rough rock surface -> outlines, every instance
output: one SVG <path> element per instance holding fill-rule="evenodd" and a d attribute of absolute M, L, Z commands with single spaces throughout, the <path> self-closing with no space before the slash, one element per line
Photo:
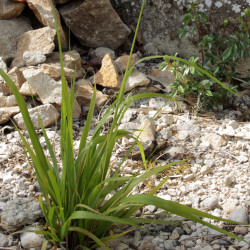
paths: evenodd
<path fill-rule="evenodd" d="M 15 97 L 14 95 L 8 96 L 3 96 L 0 92 L 0 107 L 10 107 L 17 106 L 17 101 L 16 103 Z"/>
<path fill-rule="evenodd" d="M 25 7 L 25 4 L 20 2 L 20 3 L 12 1 L 6 0 L 1 0 L 0 3 L 0 19 L 5 19 L 5 20 L 9 19 L 13 19 L 20 15 Z"/>
<path fill-rule="evenodd" d="M 75 2 L 73 1 L 61 7 L 59 10 L 66 24 L 74 34 L 78 38 L 82 45 L 92 47 L 106 47 L 114 49 L 118 48 L 127 38 L 130 33 L 130 29 L 123 23 L 111 5 L 109 0 L 88 0 L 84 1 L 79 1 Z"/>
<path fill-rule="evenodd" d="M 28 249 L 34 248 L 39 249 L 41 249 L 44 241 L 46 240 L 44 236 L 42 235 L 37 234 L 34 232 L 23 232 L 25 233 L 21 233 L 20 238 L 21 244 L 23 248 Z M 30 230 L 35 231 L 39 230 L 39 228 L 33 227 L 25 227 L 24 230 Z"/>
<path fill-rule="evenodd" d="M 38 20 L 45 26 L 49 27 L 55 30 L 56 30 L 56 25 L 54 17 L 53 11 L 50 0 L 27 0 L 28 5 L 33 11 Z M 59 13 L 55 7 L 56 19 L 57 17 L 57 19 L 61 42 L 62 48 L 67 48 L 68 46 L 64 32 L 61 25 L 60 17 Z"/>
<path fill-rule="evenodd" d="M 143 86 L 147 86 L 150 82 L 150 81 L 146 76 L 146 75 L 138 71 L 134 70 L 128 78 L 127 83 L 126 81 L 125 92 L 126 92 L 136 87 Z"/>
<path fill-rule="evenodd" d="M 18 38 L 18 45 L 17 52 L 15 58 L 12 62 L 11 67 L 20 67 L 25 66 L 25 63 L 23 59 L 23 55 L 25 51 L 40 51 L 45 55 L 51 54 L 53 51 L 55 47 L 54 42 L 53 43 L 56 34 L 55 30 L 48 27 L 44 27 L 46 28 L 43 28 L 31 31 L 28 31 Z"/>
<path fill-rule="evenodd" d="M 89 105 L 93 94 L 93 87 L 90 81 L 83 79 L 82 80 L 78 80 L 75 84 L 75 93 L 77 93 L 77 101 L 81 104 Z M 96 93 L 96 104 L 97 106 L 101 106 L 105 104 L 106 103 L 108 99 L 108 95 L 103 94 L 102 92 L 97 90 Z"/>
<path fill-rule="evenodd" d="M 115 62 L 118 68 L 121 72 L 121 73 L 125 72 L 129 58 L 129 55 L 123 55 L 125 56 L 121 56 L 116 59 Z M 129 67 L 130 67 L 135 64 L 136 58 L 137 58 L 137 54 L 132 54 Z"/>
<path fill-rule="evenodd" d="M 46 61 L 46 56 L 40 51 L 25 51 L 23 54 L 23 59 L 26 65 L 28 66 L 32 66 L 42 63 Z"/>
<path fill-rule="evenodd" d="M 40 128 L 40 124 L 37 112 L 39 113 L 44 126 L 44 127 L 48 127 L 54 124 L 59 117 L 59 114 L 56 109 L 52 104 L 44 104 L 46 105 L 42 105 L 35 108 L 28 109 L 31 119 L 35 128 L 38 129 Z M 21 113 L 14 116 L 13 119 L 19 128 L 25 130 L 26 128 L 24 121 L 22 117 Z"/>
<path fill-rule="evenodd" d="M 17 43 L 18 37 L 22 35 L 26 32 L 30 30 L 32 30 L 32 28 L 28 20 L 24 18 L 20 17 L 15 19 L 9 20 L 0 20 L 0 35 L 1 33 L 0 40 L 0 54 L 5 60 L 9 61 L 15 57 L 17 49 Z"/>
<path fill-rule="evenodd" d="M 18 106 L 14 107 L 4 107 L 0 108 L 0 124 L 4 124 L 5 123 L 14 115 L 20 112 L 20 110 Z"/>
<path fill-rule="evenodd" d="M 3 210 L 0 214 L 1 215 L 1 219 L 0 226 L 5 230 L 9 232 L 13 232 L 18 230 L 19 229 L 23 226 L 34 223 L 37 219 L 42 217 L 42 211 L 39 205 L 39 203 L 26 198 L 22 199 L 18 198 L 7 202 L 3 209 Z"/>
<path fill-rule="evenodd" d="M 74 50 L 73 50 L 69 52 L 63 52 L 63 57 L 64 73 L 67 80 L 70 81 L 74 76 L 76 80 L 84 76 L 85 72 L 81 65 L 81 59 L 79 53 Z M 57 80 L 61 79 L 61 71 L 60 60 L 60 56 L 58 52 L 54 52 L 47 58 L 46 63 L 42 64 L 41 67 L 42 71 L 54 79 Z"/>
<path fill-rule="evenodd" d="M 102 62 L 102 66 L 100 70 L 98 71 L 94 77 L 93 82 L 94 83 L 101 85 L 105 87 L 113 88 L 115 89 L 119 89 L 120 87 L 121 78 L 120 77 L 116 65 L 112 59 L 110 54 L 106 54 L 103 59 Z"/>

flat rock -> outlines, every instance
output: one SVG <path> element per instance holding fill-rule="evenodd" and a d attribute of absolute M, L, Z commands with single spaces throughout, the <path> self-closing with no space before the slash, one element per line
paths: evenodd
<path fill-rule="evenodd" d="M 12 116 L 20 112 L 20 110 L 18 106 L 14 106 L 16 107 L 6 107 L 0 108 L 0 124 L 3 124 L 9 121 Z"/>
<path fill-rule="evenodd" d="M 30 30 L 32 30 L 32 28 L 28 20 L 20 17 L 21 18 L 17 18 L 10 20 L 0 20 L 0 35 L 1 33 L 0 40 L 0 54 L 5 60 L 9 61 L 13 59 L 15 57 L 17 49 L 17 45 L 18 37 L 22 35 L 26 32 Z M 13 1 L 8 1 L 11 2 Z"/>
<path fill-rule="evenodd" d="M 62 6 L 59 10 L 66 24 L 78 39 L 83 46 L 94 47 L 106 47 L 114 49 L 118 48 L 119 46 L 123 44 L 131 32 L 129 28 L 122 22 L 120 18 L 116 12 L 113 8 L 109 0 L 87 0 L 83 1 L 72 1 Z"/>
<path fill-rule="evenodd" d="M 127 83 L 126 81 L 125 92 L 126 92 L 136 87 L 143 86 L 147 86 L 150 82 L 150 81 L 146 76 L 146 75 L 136 70 L 134 70 L 128 78 Z"/>
<path fill-rule="evenodd" d="M 25 226 L 25 225 L 34 223 L 37 219 L 42 217 L 43 216 L 42 211 L 40 207 L 38 202 L 32 201 L 30 199 L 24 198 L 21 199 L 19 198 L 9 201 L 8 201 L 1 214 L 1 219 L 0 226 L 5 230 L 9 232 L 13 232 L 16 231 L 21 228 L 19 227 Z"/>
<path fill-rule="evenodd" d="M 0 3 L 0 19 L 5 19 L 5 20 L 9 19 L 13 19 L 20 15 L 24 9 L 25 8 L 25 4 L 23 3 L 18 3 L 13 1 L 5 0 L 1 0 Z"/>
<path fill-rule="evenodd" d="M 129 55 L 125 55 L 118 57 L 115 61 L 116 64 L 121 73 L 125 72 L 129 58 Z M 129 66 L 129 68 L 134 65 L 137 57 L 137 54 L 132 54 Z"/>
<path fill-rule="evenodd" d="M 209 142 L 210 144 L 213 148 L 213 149 L 218 150 L 224 145 L 226 144 L 226 140 L 221 136 L 216 134 L 210 133 L 206 135 L 201 138 L 201 141 L 204 142 Z"/>
<path fill-rule="evenodd" d="M 144 119 L 141 123 L 138 129 L 142 131 L 138 131 L 134 132 L 134 136 L 139 136 L 138 140 L 144 143 L 145 143 L 149 141 L 151 142 L 151 141 L 155 140 L 155 130 L 156 132 L 154 121 L 153 121 L 149 119 Z"/>
<path fill-rule="evenodd" d="M 101 69 L 97 72 L 94 78 L 93 83 L 95 83 L 103 86 L 106 87 L 117 89 L 119 89 L 121 80 L 119 75 L 118 72 L 117 67 L 112 59 L 111 55 L 110 54 L 106 54 L 103 59 L 102 61 L 102 65 Z"/>
<path fill-rule="evenodd" d="M 56 25 L 53 12 L 53 9 L 51 5 L 51 0 L 27 0 L 28 5 L 33 11 L 38 20 L 45 26 L 49 27 L 55 30 L 56 30 Z M 58 11 L 55 7 L 56 19 L 57 17 L 58 26 L 60 37 L 62 48 L 67 48 L 67 41 L 63 30 L 61 25 L 60 16 Z"/>
<path fill-rule="evenodd" d="M 24 70 L 23 73 L 26 79 L 32 88 L 34 89 L 41 100 L 43 104 L 50 104 L 48 103 L 54 104 L 61 105 L 62 101 L 61 90 L 61 82 L 57 82 L 44 73 L 40 70 L 31 70 L 27 69 L 29 70 Z"/>
<path fill-rule="evenodd" d="M 42 28 L 31 31 L 28 31 L 18 38 L 18 44 L 16 56 L 11 65 L 11 67 L 20 67 L 25 66 L 25 62 L 23 59 L 23 55 L 25 51 L 40 51 L 45 55 L 51 54 L 53 51 L 55 47 L 54 40 L 56 34 L 55 30 L 48 27 L 44 27 L 46 28 Z"/>
<path fill-rule="evenodd" d="M 39 129 L 40 127 L 39 118 L 38 120 L 37 112 L 39 113 L 44 126 L 44 127 L 48 127 L 54 124 L 59 117 L 59 113 L 58 113 L 56 108 L 51 104 L 46 104 L 33 108 L 29 109 L 28 111 L 32 121 L 35 128 L 35 129 Z M 25 130 L 26 128 L 24 121 L 22 117 L 22 114 L 21 113 L 16 115 L 13 118 L 14 122 L 16 123 L 19 128 Z"/>
<path fill-rule="evenodd" d="M 76 80 L 83 77 L 85 73 L 85 72 L 81 65 L 81 60 L 80 56 L 78 52 L 74 50 L 67 52 L 63 52 L 63 61 L 65 78 L 69 81 L 75 77 Z M 60 55 L 58 52 L 54 52 L 47 58 L 46 63 L 42 64 L 40 68 L 44 73 L 48 75 L 55 80 L 57 80 L 61 79 Z"/>
<path fill-rule="evenodd" d="M 80 104 L 89 105 L 92 97 L 93 91 L 93 87 L 90 81 L 89 81 L 85 79 L 81 79 L 83 80 L 78 80 L 75 84 L 75 93 L 77 93 L 77 100 L 79 103 Z M 103 94 L 102 92 L 97 90 L 96 93 L 96 104 L 97 106 L 101 106 L 105 104 L 106 103 L 108 99 L 108 95 Z"/>

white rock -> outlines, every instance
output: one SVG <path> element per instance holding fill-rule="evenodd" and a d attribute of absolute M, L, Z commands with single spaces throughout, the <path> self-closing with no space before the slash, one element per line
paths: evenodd
<path fill-rule="evenodd" d="M 246 210 L 242 207 L 238 207 L 238 208 L 229 214 L 228 219 L 231 220 L 244 223 L 248 223 L 248 214 Z"/>
<path fill-rule="evenodd" d="M 46 56 L 40 51 L 25 51 L 23 54 L 23 59 L 26 65 L 29 66 L 37 65 L 42 63 L 46 61 Z"/>

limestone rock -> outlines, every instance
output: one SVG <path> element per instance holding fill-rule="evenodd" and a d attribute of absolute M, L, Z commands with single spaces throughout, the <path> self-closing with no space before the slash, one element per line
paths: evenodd
<path fill-rule="evenodd" d="M 37 70 L 24 70 L 23 73 L 26 79 L 29 83 L 32 88 L 37 92 L 37 94 L 40 98 L 43 104 L 50 104 L 48 103 L 54 104 L 61 105 L 62 100 L 61 91 L 61 83 L 54 80 L 44 73 L 39 69 Z"/>
<path fill-rule="evenodd" d="M 222 136 L 215 134 L 210 133 L 210 134 L 204 136 L 200 139 L 204 142 L 205 141 L 210 143 L 214 149 L 218 149 L 217 150 L 221 148 L 226 142 L 224 138 Z"/>
<path fill-rule="evenodd" d="M 26 65 L 29 66 L 37 65 L 46 61 L 46 55 L 45 57 L 41 51 L 25 51 L 23 54 L 23 59 Z"/>
<path fill-rule="evenodd" d="M 23 3 L 18 3 L 13 1 L 5 0 L 1 0 L 0 3 L 0 19 L 13 19 L 20 15 L 25 7 L 25 4 Z"/>
<path fill-rule="evenodd" d="M 37 93 L 35 89 L 31 87 L 27 81 L 24 83 L 23 84 L 19 91 L 20 93 L 21 94 L 27 96 L 37 96 Z"/>
<path fill-rule="evenodd" d="M 26 32 L 30 30 L 32 30 L 32 28 L 27 19 L 23 18 L 15 18 L 17 19 L 7 20 L 0 20 L 0 35 L 1 33 L 0 40 L 0 54 L 4 59 L 8 61 L 13 59 L 15 57 L 17 48 L 17 43 L 18 37 L 22 35 Z M 26 42 L 28 41 L 27 39 Z"/>
<path fill-rule="evenodd" d="M 121 72 L 121 73 L 125 72 L 129 58 L 129 55 L 123 55 L 125 56 L 121 56 L 116 59 L 115 62 L 118 68 Z M 133 66 L 135 63 L 137 56 L 137 54 L 132 54 L 130 63 L 129 67 Z"/>
<path fill-rule="evenodd" d="M 37 29 L 32 31 L 28 31 L 18 38 L 18 46 L 16 56 L 11 65 L 11 67 L 21 67 L 25 65 L 25 63 L 23 59 L 23 55 L 25 51 L 40 51 L 45 55 L 51 54 L 53 51 L 55 47 L 54 42 L 53 43 L 56 34 L 55 30 L 48 27 L 44 27 L 46 28 Z"/>
<path fill-rule="evenodd" d="M 21 227 L 25 225 L 34 223 L 37 219 L 42 217 L 42 211 L 39 205 L 39 203 L 26 198 L 18 198 L 8 202 L 1 213 L 1 217 L 0 226 L 5 230 L 9 232 L 13 232 L 16 231 Z"/>
<path fill-rule="evenodd" d="M 153 121 L 149 119 L 144 119 L 138 129 L 142 131 L 137 131 L 133 134 L 136 136 L 140 135 L 139 136 L 139 141 L 146 143 L 148 141 L 153 141 L 155 138 L 155 132 L 156 130 L 155 125 Z"/>
<path fill-rule="evenodd" d="M 64 71 L 65 77 L 69 82 L 74 76 L 76 80 L 83 77 L 85 73 L 85 72 L 81 65 L 81 59 L 79 53 L 73 50 L 72 51 L 63 53 L 63 57 Z M 56 80 L 62 79 L 61 78 L 61 77 L 60 54 L 58 52 L 54 52 L 47 58 L 46 63 L 41 65 L 41 68 L 44 73 L 48 75 L 52 78 Z"/>
<path fill-rule="evenodd" d="M 19 90 L 24 82 L 25 82 L 25 79 L 21 71 L 16 67 L 12 68 L 8 73 L 8 75 L 12 81 L 13 81 L 17 88 Z M 5 86 L 7 90 L 8 90 L 10 94 L 12 93 L 7 84 L 5 82 L 4 84 Z"/>
<path fill-rule="evenodd" d="M 243 223 L 248 223 L 248 214 L 246 210 L 242 207 L 238 207 L 238 208 L 229 214 L 228 219 L 231 220 Z"/>
<path fill-rule="evenodd" d="M 14 95 L 8 96 L 4 96 L 0 94 L 0 107 L 10 107 L 17 106 L 17 103 Z"/>
<path fill-rule="evenodd" d="M 136 87 L 141 86 L 147 86 L 150 82 L 150 81 L 144 74 L 140 72 L 135 70 L 131 74 L 128 78 L 125 88 L 125 92 L 126 92 Z"/>
<path fill-rule="evenodd" d="M 44 241 L 46 240 L 44 236 L 42 235 L 37 234 L 34 232 L 23 232 L 25 233 L 21 233 L 20 238 L 22 247 L 26 249 L 37 248 L 41 249 Z M 26 227 L 23 229 L 28 231 L 30 230 L 34 231 L 38 231 L 39 229 L 40 228 L 32 227 Z"/>
<path fill-rule="evenodd" d="M 106 54 L 103 59 L 102 62 L 102 66 L 95 76 L 94 79 L 93 83 L 95 83 L 103 86 L 106 87 L 117 89 L 121 88 L 120 87 L 120 82 L 121 80 L 117 70 L 117 68 L 114 62 L 109 54 Z"/>
<path fill-rule="evenodd" d="M 12 116 L 20 112 L 20 110 L 18 106 L 14 106 L 16 107 L 6 107 L 0 108 L 0 124 L 3 124 L 9 121 Z"/>
<path fill-rule="evenodd" d="M 23 73 L 30 86 L 34 89 L 38 96 L 40 100 L 43 104 L 54 104 L 58 111 L 60 111 L 62 100 L 62 88 L 61 81 L 56 81 L 51 78 L 39 69 L 31 69 L 24 70 Z M 74 106 L 73 113 L 73 118 L 79 118 L 79 117 L 81 113 L 81 108 L 77 102 L 76 101 Z"/>
<path fill-rule="evenodd" d="M 93 92 L 93 88 L 92 84 L 87 80 L 83 79 L 78 81 L 75 83 L 75 91 L 77 94 L 77 101 L 81 104 L 89 105 L 92 97 Z M 97 106 L 101 106 L 105 104 L 106 103 L 108 99 L 108 95 L 102 94 L 102 92 L 97 90 L 96 93 L 96 104 Z"/>
<path fill-rule="evenodd" d="M 49 27 L 55 30 L 56 30 L 56 25 L 54 17 L 53 10 L 51 4 L 51 0 L 27 0 L 28 5 L 33 11 L 38 20 L 45 26 Z M 65 35 L 61 25 L 60 17 L 59 13 L 55 7 L 56 19 L 57 17 L 57 19 L 61 42 L 62 48 L 67 48 L 67 43 Z"/>
<path fill-rule="evenodd" d="M 217 206 L 218 206 L 219 202 L 219 199 L 216 197 L 209 197 L 207 198 L 201 202 L 201 207 L 207 209 L 212 209 Z"/>
<path fill-rule="evenodd" d="M 9 235 L 5 235 L 1 233 L 0 234 L 0 247 L 2 248 L 7 247 L 11 247 L 13 243 L 14 237 L 13 239 L 13 235 L 7 236 Z"/>
<path fill-rule="evenodd" d="M 54 124 L 59 117 L 59 114 L 56 109 L 52 104 L 45 104 L 28 110 L 35 129 L 39 129 L 40 127 L 39 118 L 38 120 L 37 112 L 39 113 L 44 126 L 44 127 L 48 127 Z M 23 118 L 21 113 L 16 115 L 13 118 L 14 122 L 16 123 L 19 128 L 25 130 L 26 128 Z"/>
<path fill-rule="evenodd" d="M 3 57 L 0 56 L 0 69 L 2 69 L 6 74 L 7 72 L 7 67 L 6 62 Z M 0 75 L 0 82 L 4 80 L 3 79 Z"/>
<path fill-rule="evenodd" d="M 62 6 L 59 10 L 66 24 L 74 34 L 79 40 L 82 45 L 92 47 L 108 47 L 113 49 L 117 48 L 124 43 L 131 31 L 121 20 L 120 18 L 113 8 L 109 0 L 87 0 L 83 1 L 72 1 Z"/>

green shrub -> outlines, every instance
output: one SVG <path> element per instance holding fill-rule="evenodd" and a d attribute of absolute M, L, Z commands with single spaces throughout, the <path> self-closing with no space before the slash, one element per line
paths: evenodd
<path fill-rule="evenodd" d="M 172 97 L 161 94 L 152 94 L 146 93 L 127 97 L 124 101 L 124 90 L 127 80 L 135 65 L 129 68 L 128 64 L 117 99 L 108 109 L 95 128 L 90 140 L 86 140 L 89 134 L 96 98 L 96 86 L 91 101 L 88 115 L 81 138 L 78 153 L 76 157 L 73 145 L 72 112 L 75 99 L 74 92 L 74 80 L 72 81 L 70 94 L 68 90 L 68 86 L 64 76 L 62 54 L 58 29 L 57 31 L 59 48 L 60 52 L 62 88 L 61 123 L 61 132 L 60 130 L 62 169 L 59 168 L 56 157 L 40 118 L 40 123 L 50 156 L 46 156 L 41 146 L 23 98 L 10 78 L 0 68 L 0 74 L 6 82 L 15 96 L 27 128 L 32 144 L 32 148 L 19 130 L 18 130 L 30 162 L 33 167 L 43 195 L 39 199 L 47 225 L 46 229 L 36 232 L 45 235 L 48 240 L 56 246 L 60 246 L 63 241 L 68 249 L 74 249 L 80 246 L 84 249 L 93 249 L 98 245 L 108 249 L 104 243 L 130 232 L 126 231 L 115 236 L 110 232 L 119 225 L 124 224 L 140 227 L 141 223 L 150 223 L 170 225 L 177 223 L 175 222 L 133 217 L 136 211 L 146 205 L 152 204 L 169 212 L 203 224 L 227 235 L 241 240 L 239 237 L 204 221 L 200 217 L 208 218 L 228 222 L 232 222 L 180 204 L 176 202 L 166 200 L 153 196 L 167 180 L 165 179 L 148 194 L 130 195 L 131 191 L 138 185 L 152 176 L 173 165 L 181 163 L 182 161 L 172 163 L 147 171 L 143 174 L 137 174 L 131 177 L 120 177 L 120 168 L 136 143 L 138 145 L 145 163 L 145 158 L 142 146 L 137 137 L 116 171 L 111 177 L 108 173 L 110 161 L 116 141 L 125 136 L 133 136 L 129 131 L 117 129 L 126 111 L 134 100 L 141 98 L 156 97 L 164 97 L 174 101 Z M 101 128 L 105 123 L 110 115 L 113 115 L 113 120 L 107 134 L 100 135 Z M 175 58 L 187 63 L 206 74 L 219 83 L 219 81 L 199 67 L 180 58 Z M 138 22 L 135 37 L 137 33 L 145 1 L 144 0 Z M 129 55 L 131 57 L 135 42 L 135 38 Z"/>
<path fill-rule="evenodd" d="M 240 24 L 237 31 L 229 31 L 230 24 L 228 20 L 224 20 L 223 28 L 216 34 L 209 34 L 205 31 L 208 29 L 209 19 L 204 13 L 205 12 L 198 11 L 198 3 L 193 2 L 187 12 L 183 17 L 183 28 L 179 28 L 179 37 L 180 39 L 188 37 L 199 47 L 200 57 L 191 57 L 189 61 L 198 65 L 227 85 L 234 93 L 238 86 L 234 84 L 234 78 L 238 78 L 239 75 L 236 71 L 236 64 L 238 60 L 246 57 L 250 57 L 250 39 L 249 35 L 250 29 L 250 14 L 249 9 L 246 9 L 243 17 L 239 17 Z M 176 81 L 170 85 L 174 90 L 170 93 L 174 96 L 178 94 L 185 98 L 196 99 L 196 103 L 194 103 L 194 108 L 197 112 L 201 108 L 211 108 L 213 104 L 226 103 L 227 98 L 233 93 L 217 85 L 213 79 L 209 79 L 198 70 L 193 67 L 176 60 L 172 62 L 170 70 L 175 73 L 175 77 Z"/>

